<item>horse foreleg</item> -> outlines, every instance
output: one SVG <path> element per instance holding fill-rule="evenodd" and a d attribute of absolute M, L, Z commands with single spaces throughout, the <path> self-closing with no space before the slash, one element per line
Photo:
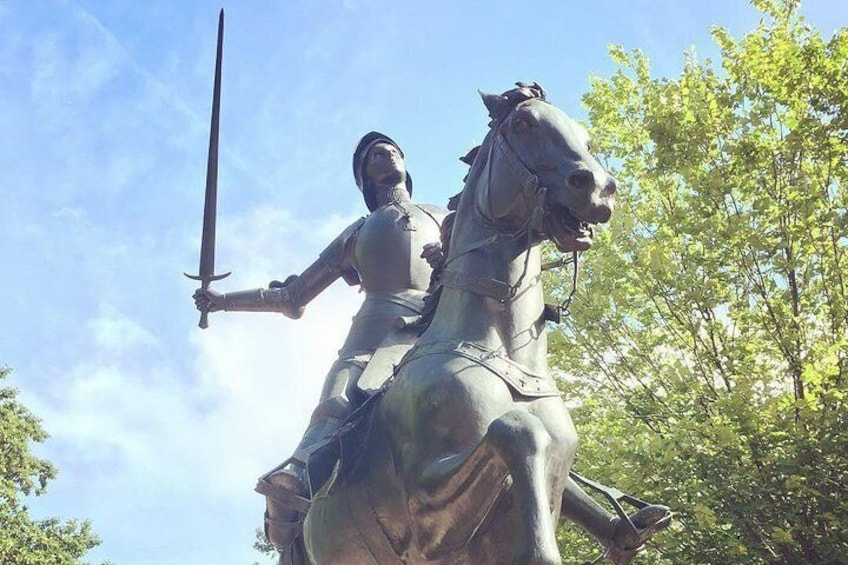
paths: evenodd
<path fill-rule="evenodd" d="M 548 565 L 561 563 L 555 537 L 555 526 L 552 516 L 546 465 L 552 440 L 541 421 L 528 412 L 515 410 L 495 419 L 478 445 L 463 452 L 433 461 L 422 470 L 410 500 L 420 551 L 428 558 L 435 558 L 460 549 L 473 537 L 511 478 L 513 497 L 518 512 L 511 563 L 523 565 Z"/>
<path fill-rule="evenodd" d="M 492 422 L 488 430 L 487 436 L 508 468 L 513 480 L 514 498 L 519 516 L 513 550 L 513 563 L 538 565 L 547 564 L 560 564 L 561 560 L 556 541 L 547 468 L 553 441 L 542 422 L 535 416 L 527 412 L 515 410 L 504 415 Z"/>

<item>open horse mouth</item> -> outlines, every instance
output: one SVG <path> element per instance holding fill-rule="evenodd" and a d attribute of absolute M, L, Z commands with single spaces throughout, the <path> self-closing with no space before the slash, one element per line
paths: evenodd
<path fill-rule="evenodd" d="M 593 239 L 593 231 L 590 224 L 575 217 L 567 207 L 549 202 L 544 224 L 545 230 L 548 236 L 561 252 L 585 251 L 591 247 Z"/>

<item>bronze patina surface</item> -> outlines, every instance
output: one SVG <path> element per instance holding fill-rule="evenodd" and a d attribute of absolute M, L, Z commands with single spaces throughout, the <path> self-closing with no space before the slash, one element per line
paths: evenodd
<path fill-rule="evenodd" d="M 446 231 L 444 210 L 410 201 L 412 185 L 399 144 L 377 131 L 364 136 L 354 151 L 354 177 L 371 214 L 348 226 L 305 271 L 262 289 L 221 293 L 202 287 L 193 296 L 200 311 L 241 310 L 280 312 L 291 318 L 300 318 L 306 305 L 339 277 L 362 288 L 367 295 L 336 361 L 326 377 L 323 394 L 296 454 L 260 478 L 257 490 L 267 497 L 266 533 L 281 552 L 281 563 L 461 563 L 560 564 L 554 529 L 561 516 L 577 522 L 599 540 L 612 563 L 627 564 L 650 536 L 668 524 L 672 513 L 664 506 L 650 505 L 569 473 L 576 447 L 576 432 L 548 369 L 539 243 L 550 239 L 563 252 L 585 251 L 592 246 L 592 226 L 610 220 L 616 183 L 589 152 L 587 131 L 545 99 L 541 86 L 521 84 L 500 95 L 482 95 L 492 121 L 483 144 L 466 158 L 472 166 Z M 610 514 L 584 493 L 574 478 L 610 497 L 619 515 Z M 628 517 L 617 503 L 620 498 L 641 508 Z M 430 291 L 439 295 L 427 305 L 432 315 L 420 323 Z"/>

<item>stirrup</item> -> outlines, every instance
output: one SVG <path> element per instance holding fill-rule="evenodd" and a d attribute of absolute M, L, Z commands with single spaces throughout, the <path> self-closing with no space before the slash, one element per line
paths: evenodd
<path fill-rule="evenodd" d="M 673 514 L 668 507 L 661 505 L 649 505 L 640 509 L 630 516 L 630 525 L 625 525 L 624 535 L 618 536 L 614 532 L 604 553 L 615 565 L 627 565 L 635 555 L 644 549 L 644 544 L 659 531 L 667 527 L 670 523 Z M 629 530 L 631 525 L 636 527 L 637 531 L 635 538 Z M 616 528 L 623 523 L 620 519 L 616 524 Z"/>
<path fill-rule="evenodd" d="M 303 514 L 307 513 L 311 505 L 307 487 L 299 476 L 285 470 L 290 465 L 302 468 L 302 463 L 294 458 L 290 458 L 265 474 L 258 479 L 255 491 L 289 510 Z"/>
<path fill-rule="evenodd" d="M 591 480 L 571 471 L 570 476 L 576 481 L 603 495 L 613 507 L 619 519 L 617 525 L 621 524 L 626 529 L 622 538 L 634 541 L 635 545 L 631 547 L 620 547 L 615 545 L 615 532 L 602 553 L 591 561 L 587 561 L 583 565 L 595 565 L 603 559 L 608 558 L 616 565 L 627 565 L 635 555 L 644 549 L 644 543 L 655 534 L 669 525 L 674 514 L 667 506 L 651 504 L 635 497 L 628 495 L 613 487 L 606 486 Z M 626 502 L 638 510 L 632 516 L 628 515 L 620 503 Z"/>

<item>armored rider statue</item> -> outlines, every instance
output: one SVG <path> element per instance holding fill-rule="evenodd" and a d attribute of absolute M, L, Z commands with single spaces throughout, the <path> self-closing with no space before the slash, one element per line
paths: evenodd
<path fill-rule="evenodd" d="M 353 156 L 353 172 L 370 214 L 350 225 L 322 252 L 317 260 L 299 275 L 288 277 L 284 282 L 272 281 L 268 288 L 222 294 L 211 290 L 199 290 L 194 294 L 197 306 L 208 310 L 280 312 L 293 319 L 301 317 L 307 304 L 340 277 L 350 285 L 360 285 L 366 295 L 337 359 L 326 376 L 319 403 L 312 415 L 310 424 L 293 456 L 282 465 L 260 478 L 257 490 L 269 497 L 266 518 L 266 535 L 279 548 L 297 537 L 309 494 L 304 481 L 304 470 L 310 454 L 336 431 L 342 422 L 368 395 L 360 380 L 379 349 L 380 353 L 368 373 L 375 374 L 375 383 L 389 376 L 392 364 L 398 362 L 412 340 L 398 337 L 395 325 L 398 318 L 419 316 L 422 312 L 432 270 L 433 254 L 439 254 L 440 226 L 446 212 L 438 207 L 411 202 L 412 180 L 405 167 L 404 153 L 395 141 L 380 132 L 370 132 L 359 141 Z"/>
<path fill-rule="evenodd" d="M 447 212 L 437 207 L 411 202 L 412 180 L 405 167 L 404 154 L 398 144 L 382 133 L 370 132 L 359 141 L 353 156 L 353 173 L 370 213 L 348 226 L 303 273 L 269 283 L 269 288 L 223 293 L 201 288 L 193 295 L 198 309 L 210 311 L 247 311 L 280 312 L 295 320 L 303 315 L 305 306 L 338 278 L 365 290 L 365 299 L 355 318 L 338 358 L 327 373 L 320 399 L 306 431 L 293 456 L 261 477 L 256 490 L 266 496 L 265 534 L 280 551 L 288 546 L 299 536 L 311 493 L 306 484 L 305 470 L 310 455 L 336 433 L 343 421 L 387 378 L 418 333 L 399 330 L 397 320 L 422 315 L 433 268 L 441 258 L 440 229 Z M 635 531 L 589 498 L 578 484 L 568 479 L 563 499 L 562 514 L 583 526 L 601 542 L 614 562 L 627 562 L 649 537 L 667 525 L 670 513 L 666 506 L 649 505 L 628 517 Z"/>

